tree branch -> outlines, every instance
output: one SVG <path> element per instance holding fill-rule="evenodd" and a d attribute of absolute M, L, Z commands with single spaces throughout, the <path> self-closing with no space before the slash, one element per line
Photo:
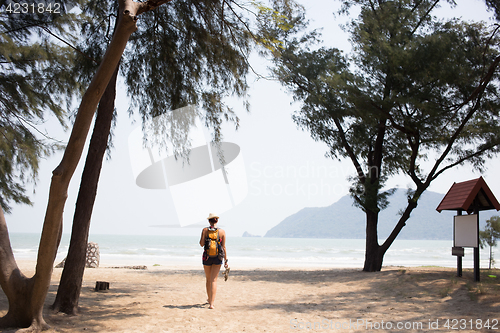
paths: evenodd
<path fill-rule="evenodd" d="M 410 164 L 409 169 L 408 171 L 411 178 L 417 186 L 417 188 L 421 186 L 422 186 L 422 182 L 418 176 L 417 176 L 415 171 L 416 165 L 416 158 L 417 160 L 420 144 L 420 138 L 417 133 L 417 135 L 415 138 L 415 142 L 412 142 L 412 137 L 409 135 L 407 135 L 407 139 L 410 146 L 412 150 L 412 154 L 410 158 Z"/>
<path fill-rule="evenodd" d="M 147 12 L 155 9 L 162 5 L 171 1 L 172 0 L 147 0 L 147 1 L 140 3 L 137 4 L 138 8 L 135 14 L 137 16 L 145 12 Z"/>
<path fill-rule="evenodd" d="M 354 165 L 359 177 L 360 181 L 364 184 L 366 180 L 366 176 L 363 171 L 361 166 L 357 159 L 357 157 L 348 142 L 346 138 L 345 133 L 341 124 L 338 118 L 334 116 L 334 122 L 336 126 L 339 133 L 342 144 L 347 152 L 351 160 Z"/>
<path fill-rule="evenodd" d="M 381 250 L 385 253 L 395 240 L 402 229 L 406 224 L 406 222 L 410 217 L 411 212 L 417 207 L 418 198 L 424 190 L 422 189 L 416 192 L 411 199 L 408 200 L 408 204 L 404 212 L 396 225 L 389 236 L 384 242 L 381 246 Z"/>
<path fill-rule="evenodd" d="M 98 61 L 91 57 L 86 54 L 68 42 L 51 32 L 48 28 L 44 27 L 41 27 L 41 29 L 42 29 L 52 36 L 65 44 L 76 51 L 81 54 L 88 59 L 92 61 L 96 64 L 98 64 Z"/>
<path fill-rule="evenodd" d="M 433 177 L 432 180 L 436 179 L 439 175 L 445 171 L 463 163 L 468 160 L 472 159 L 472 158 L 480 156 L 489 150 L 499 145 L 500 143 L 497 143 L 489 145 L 488 146 L 473 153 L 458 159 L 458 160 L 444 167 L 438 171 L 436 173 Z"/>
<path fill-rule="evenodd" d="M 439 2 L 441 0 L 436 0 L 428 10 L 421 18 L 417 24 L 414 28 L 411 33 L 412 36 L 421 25 L 423 22 L 423 21 L 435 7 Z"/>
<path fill-rule="evenodd" d="M 498 66 L 500 62 L 500 55 L 494 61 L 490 67 L 488 72 L 485 77 L 481 81 L 481 83 L 467 99 L 461 104 L 464 106 L 471 101 L 476 98 L 477 98 L 475 105 L 471 109 L 463 120 L 450 139 L 446 148 L 441 155 L 437 160 L 427 178 L 426 183 L 431 181 L 435 178 L 435 174 L 439 166 L 443 161 L 452 149 L 453 145 L 458 138 L 466 124 L 472 117 L 479 107 L 481 97 L 486 88 L 486 87 L 491 80 L 495 71 Z"/>

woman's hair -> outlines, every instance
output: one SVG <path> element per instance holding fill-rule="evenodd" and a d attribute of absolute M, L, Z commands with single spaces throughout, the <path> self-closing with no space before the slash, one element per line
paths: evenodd
<path fill-rule="evenodd" d="M 208 220 L 211 222 L 218 222 L 218 218 L 212 218 Z"/>

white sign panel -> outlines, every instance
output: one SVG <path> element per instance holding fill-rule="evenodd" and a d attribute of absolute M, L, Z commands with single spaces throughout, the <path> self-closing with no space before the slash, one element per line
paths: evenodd
<path fill-rule="evenodd" d="M 454 216 L 454 247 L 478 247 L 478 217 L 477 213 L 472 215 L 464 215 Z"/>

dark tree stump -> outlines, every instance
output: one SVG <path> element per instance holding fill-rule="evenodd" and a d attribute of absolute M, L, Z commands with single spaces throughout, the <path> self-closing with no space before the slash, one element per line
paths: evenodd
<path fill-rule="evenodd" d="M 96 281 L 95 291 L 98 291 L 109 290 L 109 282 L 100 281 Z"/>

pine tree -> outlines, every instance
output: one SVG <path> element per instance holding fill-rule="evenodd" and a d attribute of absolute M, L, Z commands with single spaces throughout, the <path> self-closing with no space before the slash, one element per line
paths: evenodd
<path fill-rule="evenodd" d="M 220 126 L 224 120 L 228 119 L 238 123 L 238 119 L 232 110 L 224 106 L 223 97 L 230 95 L 244 96 L 247 88 L 245 77 L 248 70 L 247 56 L 250 43 L 244 17 L 235 14 L 232 2 L 196 1 L 174 1 L 143 15 L 141 23 L 129 42 L 131 46 L 124 54 L 121 67 L 132 102 L 130 112 L 139 111 L 144 123 L 171 110 L 190 105 L 200 105 L 206 114 L 201 114 L 206 124 L 214 132 L 214 140 L 221 140 Z M 105 150 L 114 107 L 114 78 L 108 87 L 111 95 L 101 100 L 83 174 L 74 217 L 70 244 L 53 309 L 70 314 L 76 314 L 85 264 L 85 256 L 91 217 L 103 155 Z M 89 1 L 85 10 L 95 20 L 84 26 L 85 44 L 80 48 L 93 57 L 81 58 L 79 73 L 91 73 L 93 65 L 92 58 L 101 55 L 113 28 L 100 22 L 96 17 L 110 17 L 116 7 L 112 5 L 113 1 L 106 6 L 104 1 Z M 103 124 L 101 117 L 106 119 Z M 169 138 L 174 141 L 179 138 Z"/>
<path fill-rule="evenodd" d="M 494 260 L 492 248 L 497 245 L 497 240 L 500 239 L 500 216 L 492 216 L 490 219 L 486 220 L 486 225 L 484 230 L 480 231 L 479 238 L 480 236 L 480 247 L 483 249 L 487 244 L 489 247 L 489 268 L 490 270 L 492 265 L 496 261 Z"/>
<path fill-rule="evenodd" d="M 366 213 L 366 243 L 364 271 L 381 271 L 384 255 L 407 222 L 421 195 L 439 175 L 456 166 L 468 163 L 482 171 L 485 161 L 499 153 L 500 141 L 498 86 L 500 56 L 497 29 L 490 29 L 482 23 L 466 23 L 457 19 L 442 23 L 430 14 L 440 1 L 397 0 L 393 1 L 344 1 L 343 11 L 348 12 L 351 6 L 360 6 L 360 15 L 347 26 L 353 46 L 353 54 L 345 55 L 338 49 L 317 46 L 317 35 L 314 31 L 303 37 L 297 37 L 296 33 L 305 25 L 304 14 L 300 12 L 294 16 L 288 1 L 275 1 L 275 12 L 262 12 L 261 29 L 262 42 L 275 61 L 274 75 L 302 102 L 302 109 L 294 114 L 294 119 L 300 127 L 309 131 L 314 139 L 327 143 L 331 158 L 346 158 L 352 162 L 356 173 L 352 178 L 351 194 L 355 204 Z M 384 186 L 388 177 L 404 173 L 414 184 L 408 192 L 408 201 L 388 238 L 380 245 L 378 237 L 378 213 L 387 206 L 392 191 L 385 191 Z M 282 21 L 289 22 L 285 30 Z"/>
<path fill-rule="evenodd" d="M 139 15 L 164 4 L 167 0 L 151 0 L 141 3 L 137 3 L 130 0 L 120 0 L 117 29 L 103 57 L 100 65 L 84 94 L 76 115 L 69 140 L 65 149 L 61 162 L 53 171 L 44 223 L 38 250 L 38 255 L 35 275 L 29 279 L 20 272 L 12 252 L 3 209 L 0 209 L 0 284 L 9 301 L 9 309 L 6 315 L 0 319 L 0 327 L 26 327 L 28 331 L 35 332 L 46 329 L 47 325 L 43 317 L 43 307 L 50 283 L 54 261 L 62 232 L 62 220 L 69 184 L 81 156 L 88 132 L 97 106 L 119 62 L 130 36 L 137 28 L 136 23 Z"/>

